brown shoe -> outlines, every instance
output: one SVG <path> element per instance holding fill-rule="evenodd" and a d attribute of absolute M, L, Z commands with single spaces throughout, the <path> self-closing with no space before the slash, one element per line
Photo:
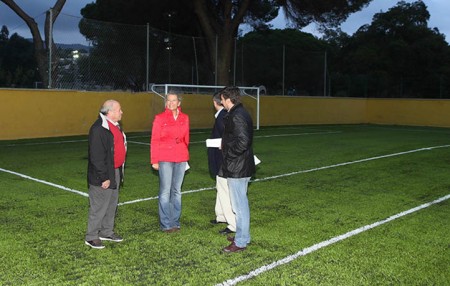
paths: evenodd
<path fill-rule="evenodd" d="M 242 251 L 246 249 L 246 247 L 242 247 L 242 248 L 235 245 L 235 244 L 234 240 L 228 247 L 223 248 L 223 251 L 227 253 L 232 253 Z"/>
<path fill-rule="evenodd" d="M 231 236 L 227 236 L 227 240 L 230 242 L 234 242 L 235 237 Z"/>
<path fill-rule="evenodd" d="M 175 227 L 173 228 L 164 230 L 164 232 L 169 233 L 177 232 L 180 231 L 180 228 Z"/>

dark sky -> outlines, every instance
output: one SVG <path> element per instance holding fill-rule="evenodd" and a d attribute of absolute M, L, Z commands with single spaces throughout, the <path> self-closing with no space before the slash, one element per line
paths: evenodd
<path fill-rule="evenodd" d="M 94 2 L 93 0 L 67 0 L 63 9 L 54 26 L 54 38 L 56 42 L 69 44 L 76 43 L 86 44 L 85 40 L 78 31 L 78 23 L 81 17 L 80 11 L 86 4 Z M 392 0 L 373 0 L 370 5 L 361 11 L 350 16 L 348 20 L 342 25 L 341 29 L 348 34 L 352 34 L 360 27 L 365 24 L 370 24 L 375 13 L 381 12 L 385 12 L 390 8 L 396 5 L 398 1 Z M 450 42 L 450 0 L 423 0 L 427 6 L 431 16 L 428 24 L 430 28 L 437 27 L 446 37 L 447 42 Z M 32 38 L 28 28 L 22 20 L 12 12 L 12 10 L 0 1 L 0 26 L 5 25 L 8 27 L 10 34 L 17 33 L 23 37 L 28 38 Z M 45 18 L 45 11 L 54 5 L 57 0 L 15 0 L 18 5 L 41 25 Z M 280 15 L 273 23 L 274 27 L 281 29 L 285 27 L 284 15 Z M 304 32 L 308 32 L 317 35 L 314 24 L 303 29 Z M 416 1 L 406 1 L 404 2 L 411 3 Z"/>

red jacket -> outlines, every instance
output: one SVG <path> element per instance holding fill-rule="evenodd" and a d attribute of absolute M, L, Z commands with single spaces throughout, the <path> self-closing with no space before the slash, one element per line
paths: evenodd
<path fill-rule="evenodd" d="M 190 139 L 189 134 L 190 130 L 189 125 L 189 116 L 181 112 L 181 108 L 178 109 L 179 113 L 177 119 L 175 120 L 171 111 L 167 109 L 163 112 L 156 115 L 153 124 L 151 137 L 150 156 L 150 161 L 152 165 L 161 162 L 185 162 L 189 160 L 189 153 L 188 148 Z"/>

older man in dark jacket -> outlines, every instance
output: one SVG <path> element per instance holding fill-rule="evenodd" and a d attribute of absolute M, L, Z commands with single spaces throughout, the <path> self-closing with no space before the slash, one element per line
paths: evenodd
<path fill-rule="evenodd" d="M 219 176 L 226 178 L 230 193 L 232 207 L 233 211 L 236 215 L 236 233 L 235 237 L 227 237 L 231 244 L 223 249 L 224 252 L 235 252 L 245 250 L 247 245 L 250 241 L 250 213 L 247 195 L 248 184 L 252 175 L 255 173 L 255 164 L 252 146 L 253 140 L 253 123 L 250 115 L 240 102 L 240 90 L 236 87 L 228 87 L 221 91 L 221 97 L 223 106 L 229 112 L 224 116 L 225 126 L 222 141 L 222 146 L 223 162 L 219 171 Z"/>
<path fill-rule="evenodd" d="M 107 100 L 101 107 L 99 116 L 90 129 L 89 134 L 88 174 L 89 196 L 90 205 L 87 230 L 85 240 L 85 244 L 93 248 L 99 249 L 105 248 L 101 240 L 107 240 L 117 242 L 122 241 L 122 238 L 114 232 L 114 224 L 119 194 L 119 186 L 123 176 L 123 169 L 126 153 L 126 139 L 125 134 L 121 131 L 119 123 L 123 114 L 119 102 L 112 100 Z"/>

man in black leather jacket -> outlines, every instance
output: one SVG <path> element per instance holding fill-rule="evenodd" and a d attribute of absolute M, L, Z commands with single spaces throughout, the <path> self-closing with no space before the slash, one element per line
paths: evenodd
<path fill-rule="evenodd" d="M 222 147 L 223 161 L 218 175 L 227 179 L 233 212 L 236 214 L 236 233 L 235 237 L 227 237 L 231 244 L 223 249 L 224 252 L 235 252 L 245 250 L 247 245 L 250 241 L 250 213 L 247 195 L 248 184 L 252 175 L 255 173 L 255 165 L 253 151 L 252 147 L 253 143 L 253 123 L 250 115 L 240 101 L 240 90 L 236 87 L 227 87 L 220 92 L 223 106 L 229 112 L 224 116 L 225 127 L 222 139 Z"/>

